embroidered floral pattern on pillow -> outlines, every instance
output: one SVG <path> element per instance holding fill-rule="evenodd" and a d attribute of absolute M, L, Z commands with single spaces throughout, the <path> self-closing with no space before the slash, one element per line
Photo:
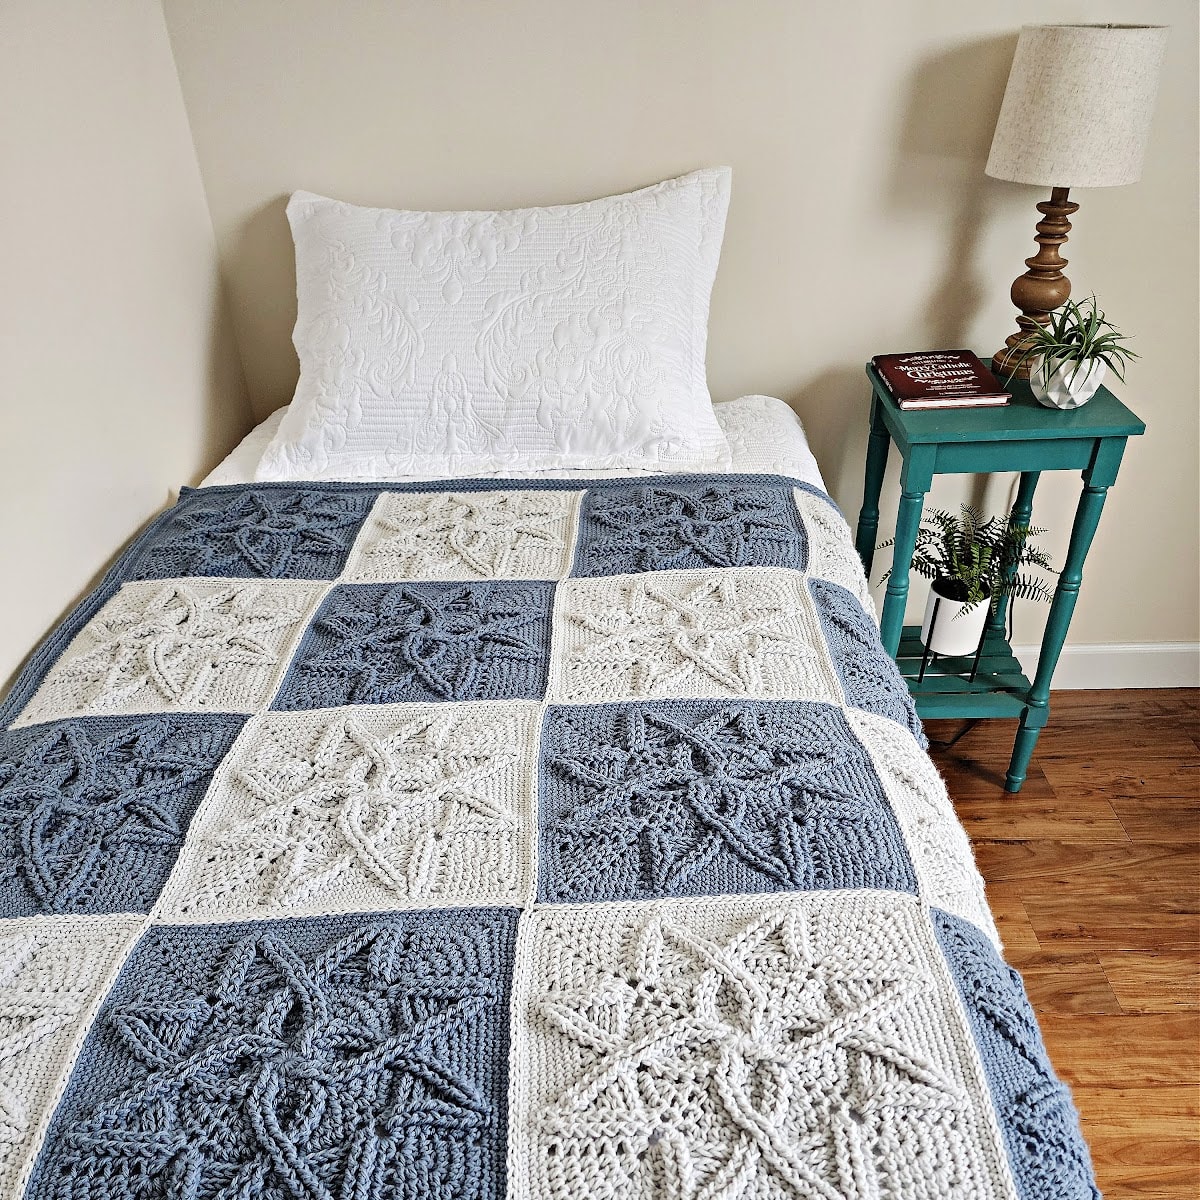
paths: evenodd
<path fill-rule="evenodd" d="M 729 187 L 727 170 L 705 170 L 628 194 L 583 204 L 505 212 L 414 212 L 356 207 L 300 192 L 287 208 L 296 244 L 299 311 L 295 339 L 302 372 L 295 399 L 257 468 L 257 479 L 374 478 L 430 472 L 448 477 L 569 466 L 715 469 L 729 465 L 729 448 L 713 413 L 705 376 L 708 303 L 723 231 Z"/>

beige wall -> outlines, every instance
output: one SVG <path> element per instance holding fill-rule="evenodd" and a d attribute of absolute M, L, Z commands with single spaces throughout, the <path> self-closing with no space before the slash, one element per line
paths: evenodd
<path fill-rule="evenodd" d="M 4 576 L 0 626 L 0 684 L 134 531 L 168 500 L 173 487 L 193 480 L 231 445 L 250 422 L 244 385 L 229 335 L 221 335 L 214 240 L 161 10 L 153 0 L 6 0 L 0 11 L 0 157 L 6 177 L 0 196 L 0 351 L 4 437 L 0 441 L 0 553 Z"/>
<path fill-rule="evenodd" d="M 874 351 L 962 343 L 991 351 L 1011 327 L 1006 288 L 1031 249 L 1036 190 L 986 179 L 981 169 L 1020 22 L 1135 18 L 1174 25 L 1158 116 L 1142 184 L 1083 193 L 1070 254 L 1077 295 L 1095 290 L 1144 355 L 1123 394 L 1150 423 L 1150 435 L 1133 446 L 1097 538 L 1072 637 L 1083 644 L 1197 639 L 1197 7 L 1193 1 L 1039 0 L 973 5 L 956 0 L 716 0 L 669 4 L 666 0 L 164 0 L 175 66 L 153 0 L 10 0 L 2 9 L 0 148 L 10 176 L 0 210 L 5 259 L 0 327 L 8 387 L 0 482 L 3 521 L 3 562 L 22 587 L 6 589 L 0 679 L 137 525 L 227 447 L 248 421 L 239 372 L 224 340 L 211 246 L 214 230 L 248 389 L 259 418 L 289 398 L 296 372 L 289 339 L 295 287 L 282 200 L 297 186 L 361 202 L 417 207 L 487 207 L 566 201 L 623 190 L 708 163 L 734 166 L 734 197 L 712 316 L 710 379 L 717 400 L 756 390 L 785 396 L 803 417 L 832 490 L 852 518 L 860 498 L 866 407 L 860 363 Z M 1036 511 L 1061 559 L 1077 481 L 1046 479 Z M 932 498 L 947 504 L 966 492 L 962 481 L 942 481 Z M 1025 610 L 1017 640 L 1033 638 L 1041 613 Z M 982 488 L 992 506 L 1005 503 L 1009 479 Z"/>
<path fill-rule="evenodd" d="M 419 3 L 307 0 L 165 0 L 165 8 L 230 293 L 247 378 L 259 417 L 289 399 L 297 371 L 290 344 L 294 286 L 283 206 L 286 192 L 301 187 L 358 202 L 419 208 L 509 206 L 576 200 L 634 187 L 704 164 L 734 166 L 733 200 L 711 323 L 710 380 L 716 400 L 756 391 L 782 395 L 801 413 L 833 492 L 851 514 L 859 504 L 867 406 L 860 365 L 874 351 L 968 344 L 990 353 L 1010 330 L 1009 284 L 1031 251 L 1037 189 L 988 180 L 982 170 L 1018 27 L 1024 21 L 1135 19 L 1173 25 L 1161 103 L 1142 184 L 1084 193 L 1070 254 L 1077 295 L 1095 291 L 1145 356 L 1122 392 L 1150 424 L 1150 436 L 1133 446 L 1103 522 L 1072 633 L 1074 642 L 1194 641 L 1197 637 L 1197 231 L 1196 0 L 1028 0 L 988 5 L 949 0 L 717 0 L 683 3 L 640 0 L 447 0 Z M 1078 480 L 1047 477 L 1037 510 L 1061 562 Z M 1032 641 L 1042 613 L 1026 609 L 1016 636 Z M 934 499 L 950 503 L 965 491 L 962 480 L 939 484 Z M 1008 478 L 987 489 L 990 504 L 1007 501 Z M 884 497 L 894 511 L 895 479 Z"/>

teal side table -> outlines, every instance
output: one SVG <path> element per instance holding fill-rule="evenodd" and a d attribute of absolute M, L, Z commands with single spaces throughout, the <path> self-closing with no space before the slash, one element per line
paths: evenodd
<path fill-rule="evenodd" d="M 1012 400 L 1006 407 L 901 411 L 869 362 L 866 369 L 872 387 L 871 422 L 865 473 L 865 491 L 856 534 L 856 548 L 870 577 L 877 538 L 880 494 L 890 445 L 894 443 L 903 461 L 893 563 L 911 563 L 926 495 L 935 474 L 1021 472 L 1013 519 L 1028 524 L 1040 473 L 1051 470 L 1079 470 L 1083 481 L 1065 562 L 1058 580 L 1032 682 L 1024 675 L 1005 636 L 1006 612 L 1003 605 L 989 620 L 976 679 L 968 681 L 972 660 L 940 659 L 917 681 L 922 651 L 919 626 L 903 627 L 910 571 L 894 570 L 889 578 L 881 620 L 881 635 L 886 651 L 896 659 L 922 718 L 967 717 L 1018 717 L 1019 726 L 1005 783 L 1006 792 L 1020 791 L 1040 730 L 1047 724 L 1050 684 L 1063 647 L 1080 588 L 1084 562 L 1099 522 L 1108 489 L 1115 481 L 1128 437 L 1144 434 L 1145 424 L 1103 386 L 1090 402 L 1068 413 L 1039 406 L 1025 381 L 1011 381 Z"/>

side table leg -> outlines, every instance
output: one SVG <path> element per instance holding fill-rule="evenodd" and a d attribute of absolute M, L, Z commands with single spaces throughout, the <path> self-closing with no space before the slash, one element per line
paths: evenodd
<path fill-rule="evenodd" d="M 926 492 L 904 490 L 899 504 L 891 573 L 888 580 L 881 620 L 881 638 L 887 655 L 895 658 L 902 632 L 909 585 L 909 576 Z"/>
<path fill-rule="evenodd" d="M 879 502 L 889 451 L 890 439 L 886 428 L 879 416 L 879 401 L 877 396 L 872 395 L 870 431 L 866 455 L 864 497 L 857 524 L 855 546 L 869 581 L 872 567 L 879 520 Z"/>
<path fill-rule="evenodd" d="M 1026 778 L 1030 761 L 1042 727 L 1027 726 L 1026 720 L 1030 710 L 1026 709 L 1022 716 L 1018 729 L 1007 775 L 1005 781 L 1005 793 L 1016 793 L 1020 791 Z M 1048 709 L 1042 715 L 1048 717 Z"/>
<path fill-rule="evenodd" d="M 1012 793 L 1019 791 L 1025 779 L 1038 736 L 1048 719 L 1048 704 L 1051 680 L 1063 647 L 1080 588 L 1084 562 L 1098 525 L 1107 494 L 1107 486 L 1095 486 L 1085 473 L 1085 486 L 1078 505 L 1064 567 L 1060 575 L 1044 633 L 1036 674 L 1026 699 L 1005 784 L 1005 791 Z"/>
<path fill-rule="evenodd" d="M 1034 493 L 1040 477 L 1040 472 L 1023 472 L 1020 477 L 1020 481 L 1011 517 L 1010 525 L 1030 525 Z M 987 624 L 988 633 L 1004 637 L 1009 601 L 1008 597 L 1004 596 L 999 601 Z M 1010 581 L 1012 572 L 1006 582 Z"/>

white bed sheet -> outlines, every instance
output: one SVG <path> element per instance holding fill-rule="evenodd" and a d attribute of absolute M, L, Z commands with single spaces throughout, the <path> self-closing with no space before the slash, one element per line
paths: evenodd
<path fill-rule="evenodd" d="M 730 444 L 732 458 L 731 473 L 772 473 L 786 475 L 825 489 L 825 485 L 798 416 L 781 400 L 769 396 L 752 395 L 714 406 L 718 421 Z M 242 441 L 201 483 L 201 487 L 253 482 L 257 463 L 282 420 L 284 409 L 279 409 L 248 433 Z M 626 468 L 591 472 L 576 470 L 545 470 L 528 473 L 527 477 L 552 478 L 609 477 L 644 475 L 644 471 Z M 424 476 L 395 477 L 409 481 L 430 477 Z"/>

